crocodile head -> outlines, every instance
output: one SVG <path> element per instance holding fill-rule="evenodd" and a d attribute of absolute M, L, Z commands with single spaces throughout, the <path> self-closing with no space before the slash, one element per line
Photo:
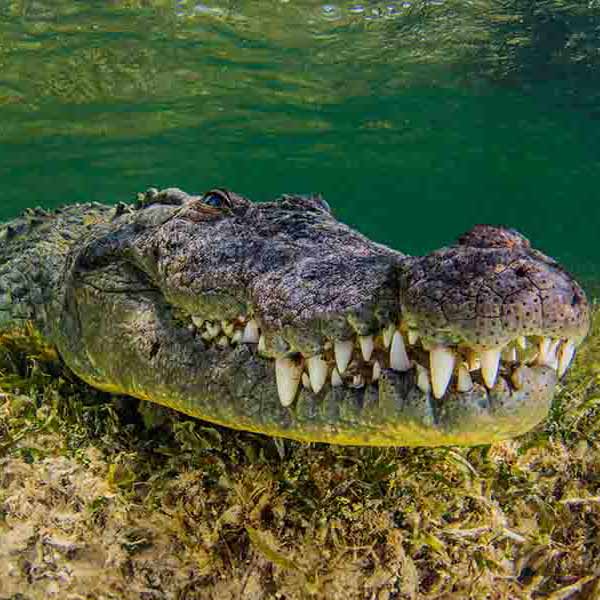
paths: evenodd
<path fill-rule="evenodd" d="M 589 327 L 589 311 L 584 292 L 556 262 L 534 249 L 519 233 L 499 227 L 477 226 L 454 245 L 423 257 L 409 257 L 376 243 L 337 221 L 321 197 L 284 196 L 277 202 L 256 204 L 225 190 L 212 190 L 200 198 L 170 190 L 146 196 L 139 210 L 122 214 L 74 248 L 64 280 L 64 295 L 56 309 L 54 338 L 68 366 L 96 387 L 149 400 L 231 427 L 302 440 L 367 445 L 426 445 L 486 443 L 525 432 L 545 417 L 559 378 L 563 375 Z"/>

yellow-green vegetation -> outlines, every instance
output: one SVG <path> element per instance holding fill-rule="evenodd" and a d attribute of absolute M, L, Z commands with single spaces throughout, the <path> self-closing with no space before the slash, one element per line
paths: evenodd
<path fill-rule="evenodd" d="M 516 440 L 478 448 L 400 449 L 362 449 L 292 443 L 214 427 L 130 398 L 111 397 L 86 387 L 62 369 L 55 356 L 29 331 L 0 339 L 0 598 L 131 599 L 325 598 L 329 599 L 508 598 L 599 598 L 600 587 L 600 309 L 595 309 L 592 333 L 561 390 L 548 420 L 536 430 Z"/>

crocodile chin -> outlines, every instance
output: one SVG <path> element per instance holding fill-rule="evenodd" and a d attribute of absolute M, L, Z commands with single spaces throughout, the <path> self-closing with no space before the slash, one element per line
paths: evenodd
<path fill-rule="evenodd" d="M 477 226 L 453 245 L 422 257 L 410 257 L 372 241 L 336 220 L 321 197 L 284 196 L 277 202 L 258 204 L 221 189 L 196 197 L 171 189 L 142 195 L 136 207 L 91 205 L 68 208 L 54 215 L 38 215 L 35 235 L 15 222 L 1 232 L 7 243 L 0 250 L 0 299 L 20 296 L 19 302 L 0 306 L 0 316 L 5 320 L 29 319 L 55 345 L 69 368 L 94 387 L 167 405 L 184 413 L 234 428 L 301 440 L 376 446 L 405 445 L 479 444 L 519 435 L 545 418 L 555 390 L 589 328 L 589 308 L 581 287 L 554 261 L 533 248 L 519 233 L 501 227 Z M 16 272 L 28 274 L 23 282 L 15 280 Z"/>

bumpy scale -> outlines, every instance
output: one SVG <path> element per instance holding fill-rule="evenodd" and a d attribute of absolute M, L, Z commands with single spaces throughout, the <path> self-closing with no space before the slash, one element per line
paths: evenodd
<path fill-rule="evenodd" d="M 37 208 L 0 228 L 0 328 L 18 328 L 30 321 L 57 349 L 72 372 L 98 388 L 164 404 L 188 414 L 231 427 L 302 440 L 367 445 L 481 444 L 523 433 L 545 417 L 558 379 L 564 375 L 589 327 L 589 308 L 582 289 L 556 262 L 530 247 L 529 242 L 514 230 L 480 225 L 461 237 L 457 244 L 422 257 L 409 257 L 374 242 L 337 221 L 321 197 L 284 196 L 276 202 L 254 204 L 240 196 L 221 189 L 192 197 L 177 189 L 143 193 L 133 206 L 74 205 L 50 213 Z"/>

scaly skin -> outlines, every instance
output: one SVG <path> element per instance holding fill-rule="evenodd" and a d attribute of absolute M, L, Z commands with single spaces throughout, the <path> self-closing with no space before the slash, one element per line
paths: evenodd
<path fill-rule="evenodd" d="M 409 257 L 374 242 L 338 222 L 320 197 L 283 196 L 278 202 L 255 204 L 230 192 L 215 189 L 200 198 L 173 189 L 141 195 L 136 206 L 77 205 L 49 214 L 39 208 L 0 228 L 0 328 L 16 328 L 29 321 L 55 346 L 69 368 L 94 387 L 162 404 L 225 426 L 301 440 L 363 445 L 413 445 L 480 444 L 520 434 L 539 423 L 547 413 L 558 378 L 589 329 L 589 308 L 583 291 L 557 263 L 537 251 L 518 233 L 498 227 L 477 226 L 455 245 L 422 257 Z M 497 378 L 494 365 L 501 348 L 504 352 Z M 319 364 L 326 373 L 326 382 L 319 381 Z"/>

